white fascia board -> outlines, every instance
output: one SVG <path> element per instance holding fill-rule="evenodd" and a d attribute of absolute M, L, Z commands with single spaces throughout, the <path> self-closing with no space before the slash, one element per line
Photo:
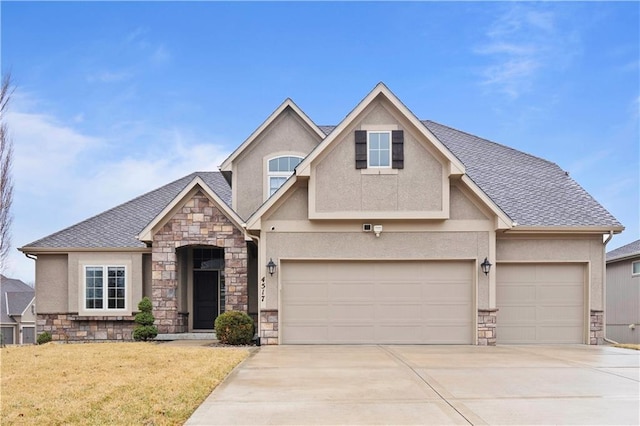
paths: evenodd
<path fill-rule="evenodd" d="M 240 217 L 231 209 L 224 202 L 198 175 L 153 219 L 145 228 L 144 228 L 136 238 L 141 241 L 150 242 L 153 240 L 154 229 L 160 224 L 171 219 L 167 216 L 198 186 L 207 196 L 240 231 L 244 232 L 244 223 Z"/>
<path fill-rule="evenodd" d="M 258 138 L 260 134 L 284 112 L 287 108 L 291 108 L 321 139 L 325 139 L 325 134 L 320 129 L 290 98 L 287 98 L 275 111 L 271 113 L 267 119 L 226 159 L 219 167 L 219 171 L 232 171 L 232 162 L 249 147 L 254 140 Z"/>

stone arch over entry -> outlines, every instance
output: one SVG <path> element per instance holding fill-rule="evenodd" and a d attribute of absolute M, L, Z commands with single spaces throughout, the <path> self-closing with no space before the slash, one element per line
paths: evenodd
<path fill-rule="evenodd" d="M 187 200 L 153 236 L 152 249 L 152 295 L 156 324 L 160 333 L 180 333 L 188 331 L 188 314 L 179 310 L 179 282 L 178 249 L 187 246 L 216 246 L 224 249 L 224 270 L 226 287 L 225 310 L 248 311 L 247 264 L 247 245 L 243 234 L 215 204 L 199 189 L 192 197 Z"/>

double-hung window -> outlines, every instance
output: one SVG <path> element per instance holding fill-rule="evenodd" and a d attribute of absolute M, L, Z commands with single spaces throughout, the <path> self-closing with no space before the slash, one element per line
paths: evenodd
<path fill-rule="evenodd" d="M 368 141 L 368 148 L 367 146 L 368 154 L 368 168 L 391 168 L 391 132 L 389 131 L 377 132 L 371 131 L 367 133 Z"/>
<path fill-rule="evenodd" d="M 404 134 L 403 130 L 355 130 L 355 169 L 404 169 Z"/>
<path fill-rule="evenodd" d="M 269 197 L 275 193 L 293 173 L 297 165 L 302 161 L 302 157 L 296 156 L 281 156 L 270 159 L 268 162 L 268 195 Z"/>
<path fill-rule="evenodd" d="M 126 303 L 126 266 L 85 266 L 84 271 L 84 283 L 85 287 L 84 298 L 84 310 L 124 310 L 127 308 Z"/>

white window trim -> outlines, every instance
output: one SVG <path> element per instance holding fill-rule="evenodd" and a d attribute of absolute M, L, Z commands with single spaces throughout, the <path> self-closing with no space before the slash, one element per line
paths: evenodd
<path fill-rule="evenodd" d="M 372 169 L 392 169 L 392 130 L 367 130 L 367 168 Z M 386 166 L 374 166 L 370 164 L 371 157 L 370 144 L 370 138 L 373 133 L 377 134 L 381 134 L 383 133 L 388 134 L 389 142 L 389 164 Z"/>
<path fill-rule="evenodd" d="M 132 294 L 131 271 L 131 266 L 130 262 L 112 262 L 108 263 L 80 263 L 79 283 L 80 289 L 78 293 L 79 297 L 78 304 L 78 314 L 81 316 L 120 316 L 131 315 L 131 298 Z M 103 308 L 97 309 L 86 308 L 86 270 L 91 267 L 103 268 Z M 108 308 L 108 267 L 124 268 L 125 272 L 125 303 L 124 308 Z"/>
<path fill-rule="evenodd" d="M 298 152 L 276 152 L 278 153 L 273 153 L 266 157 L 264 157 L 264 168 L 265 172 L 264 174 L 265 178 L 264 189 L 264 200 L 270 198 L 272 194 L 270 193 L 271 187 L 271 177 L 283 177 L 287 179 L 293 175 L 294 171 L 288 172 L 269 172 L 269 162 L 272 160 L 283 157 L 294 157 L 298 158 L 302 161 L 304 159 L 305 155 Z"/>
<path fill-rule="evenodd" d="M 636 261 L 632 261 L 631 264 L 631 269 L 632 277 L 640 276 L 640 272 L 636 273 L 634 273 L 634 264 L 640 264 L 640 260 Z"/>

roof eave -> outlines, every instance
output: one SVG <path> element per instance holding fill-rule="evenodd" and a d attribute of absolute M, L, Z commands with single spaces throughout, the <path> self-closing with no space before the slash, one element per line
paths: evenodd
<path fill-rule="evenodd" d="M 26 246 L 18 248 L 18 250 L 25 254 L 30 254 L 34 255 L 41 254 L 60 254 L 76 252 L 131 252 L 150 253 L 152 248 L 144 247 L 37 247 Z"/>
<path fill-rule="evenodd" d="M 508 233 L 561 233 L 584 234 L 607 234 L 611 232 L 615 234 L 622 232 L 625 228 L 622 226 L 527 226 L 517 225 L 507 231 Z"/>

